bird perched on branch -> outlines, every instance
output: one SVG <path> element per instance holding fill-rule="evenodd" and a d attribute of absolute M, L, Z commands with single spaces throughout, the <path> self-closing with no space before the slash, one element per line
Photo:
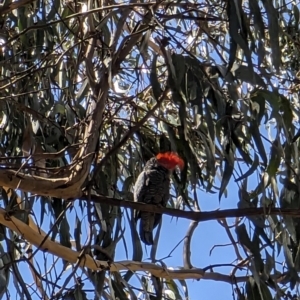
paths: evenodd
<path fill-rule="evenodd" d="M 134 186 L 134 201 L 166 207 L 167 203 L 169 199 L 170 179 L 171 174 L 177 166 L 182 170 L 184 166 L 184 162 L 175 152 L 168 152 L 164 153 L 160 153 L 154 157 L 148 160 L 143 170 L 139 175 Z M 140 225 L 139 232 L 141 240 L 147 245 L 153 245 L 153 235 L 152 233 L 154 229 L 160 222 L 162 215 L 150 212 L 135 211 L 134 216 L 136 223 L 139 218 L 140 220 Z"/>

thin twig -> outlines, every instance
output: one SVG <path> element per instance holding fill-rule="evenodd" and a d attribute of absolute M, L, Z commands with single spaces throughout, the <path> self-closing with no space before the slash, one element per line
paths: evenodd
<path fill-rule="evenodd" d="M 34 265 L 33 258 L 31 255 L 29 258 L 29 252 L 27 252 L 28 254 L 28 258 L 27 262 L 32 275 L 34 281 L 36 286 L 39 291 L 41 295 L 42 299 L 46 300 L 50 300 L 49 299 L 43 287 L 42 281 L 43 279 L 39 273 L 35 270 Z"/>
<path fill-rule="evenodd" d="M 184 240 L 183 253 L 183 262 L 184 268 L 190 269 L 194 267 L 193 266 L 191 262 L 191 242 L 194 231 L 198 225 L 198 222 L 194 221 L 193 220 L 190 224 Z"/>
<path fill-rule="evenodd" d="M 238 260 L 242 260 L 243 259 L 240 253 L 239 252 L 236 241 L 234 239 L 232 235 L 226 220 L 224 217 L 224 219 L 218 220 L 219 224 L 224 228 L 227 234 L 229 239 L 230 239 L 232 246 L 233 246 Z"/>

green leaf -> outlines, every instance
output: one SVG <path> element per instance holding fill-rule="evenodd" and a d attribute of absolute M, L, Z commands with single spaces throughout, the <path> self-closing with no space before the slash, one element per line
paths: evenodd
<path fill-rule="evenodd" d="M 79 251 L 81 251 L 81 242 L 80 244 L 82 231 L 81 228 L 81 222 L 76 213 L 76 218 L 74 232 L 74 238 L 76 246 L 76 250 Z"/>
<path fill-rule="evenodd" d="M 297 5 L 294 4 L 293 7 L 293 13 L 295 21 L 294 24 L 295 28 L 298 28 L 299 22 L 299 7 L 298 9 Z"/>
<path fill-rule="evenodd" d="M 247 172 L 246 172 L 239 177 L 235 180 L 237 182 L 245 179 L 251 175 L 256 171 L 258 166 L 259 166 L 259 158 L 257 154 L 255 154 L 253 163 Z"/>
<path fill-rule="evenodd" d="M 267 173 L 272 177 L 274 177 L 276 174 L 278 170 L 281 160 L 282 155 L 279 149 L 279 144 L 277 140 L 275 140 L 272 144 L 271 151 L 271 155 L 268 166 L 266 170 Z"/>
<path fill-rule="evenodd" d="M 261 298 L 261 295 L 258 288 L 257 289 L 257 285 L 252 277 L 249 277 L 248 281 L 246 282 L 246 286 L 245 291 L 246 289 L 247 300 L 265 300 Z"/>
<path fill-rule="evenodd" d="M 252 121 L 250 127 L 250 132 L 258 150 L 259 154 L 262 159 L 265 166 L 267 166 L 268 161 L 264 145 L 262 141 L 261 136 L 257 123 L 254 121 Z"/>
<path fill-rule="evenodd" d="M 264 270 L 266 274 L 267 275 L 269 276 L 274 267 L 274 262 L 275 262 L 273 258 L 268 252 L 266 249 L 265 252 L 266 260 L 264 266 Z"/>
<path fill-rule="evenodd" d="M 174 299 L 179 300 L 183 299 L 182 298 L 179 292 L 177 285 L 174 280 L 170 279 L 168 279 L 167 281 L 166 279 L 166 284 L 169 289 L 174 293 L 175 297 Z"/>
<path fill-rule="evenodd" d="M 255 72 L 251 73 L 248 66 L 240 65 L 233 73 L 237 78 L 244 82 L 247 82 L 253 85 L 259 85 L 262 87 L 266 88 L 266 85 L 261 77 Z M 254 78 L 253 76 L 254 74 Z"/>
<path fill-rule="evenodd" d="M 178 280 L 182 286 L 184 293 L 185 299 L 189 299 L 188 287 L 186 281 L 184 280 Z"/>
<path fill-rule="evenodd" d="M 127 295 L 123 289 L 123 286 L 121 282 L 118 282 L 112 279 L 111 281 L 113 289 L 114 289 L 115 297 L 118 297 L 120 299 L 128 299 L 127 296 Z"/>
<path fill-rule="evenodd" d="M 134 182 L 132 181 L 134 180 L 133 176 L 130 176 L 126 178 L 123 184 L 122 191 L 125 192 L 129 191 L 130 189 L 130 188 Z"/>
<path fill-rule="evenodd" d="M 224 162 L 224 166 L 223 170 L 224 170 L 221 183 L 219 195 L 219 202 L 228 184 L 233 173 L 234 167 L 234 147 L 231 141 L 227 141 L 227 143 L 224 148 L 225 152 Z"/>
<path fill-rule="evenodd" d="M 57 13 L 59 14 L 60 13 L 60 9 L 59 9 L 61 4 L 60 0 L 54 0 L 51 6 L 51 8 L 47 16 L 47 21 L 52 21 Z"/>
<path fill-rule="evenodd" d="M 156 67 L 157 61 L 157 55 L 154 55 L 153 57 L 151 70 L 150 77 L 150 81 L 155 99 L 158 100 L 162 93 L 162 91 L 157 75 L 157 65 Z"/>
<path fill-rule="evenodd" d="M 253 248 L 253 246 L 248 234 L 245 224 L 244 223 L 242 224 L 237 226 L 235 230 L 235 231 L 237 235 L 238 241 L 248 249 L 251 251 Z"/>
<path fill-rule="evenodd" d="M 186 69 L 185 58 L 183 55 L 173 54 L 172 57 L 172 62 L 174 66 L 174 70 L 176 75 L 176 84 L 179 86 L 181 86 L 182 81 L 186 78 L 187 71 Z"/>
<path fill-rule="evenodd" d="M 254 78 L 253 66 L 251 57 L 251 53 L 248 47 L 247 34 L 247 27 L 244 21 L 243 10 L 242 12 L 241 4 L 237 1 L 231 2 L 233 1 L 227 1 L 227 12 L 229 20 L 229 33 L 230 35 L 232 48 L 230 52 L 230 64 L 233 64 L 233 59 L 234 52 L 238 44 L 244 52 L 248 65 L 248 72 L 250 72 L 251 77 Z M 231 68 L 231 65 L 229 65 L 228 72 Z"/>
<path fill-rule="evenodd" d="M 281 52 L 279 46 L 279 34 L 280 30 L 278 22 L 278 14 L 273 5 L 272 1 L 270 0 L 262 0 L 262 2 L 266 10 L 267 15 L 268 19 L 268 26 L 270 38 L 270 43 L 272 51 L 272 59 L 273 65 L 275 68 L 278 73 L 281 63 Z"/>
<path fill-rule="evenodd" d="M 9 268 L 5 267 L 4 263 L 2 258 L 0 258 L 0 297 L 2 298 L 5 293 L 6 293 L 8 289 L 9 279 L 10 278 L 9 273 Z M 1 253 L 1 257 L 3 254 L 4 253 Z"/>
<path fill-rule="evenodd" d="M 263 300 L 273 300 L 273 297 L 268 287 L 265 283 L 266 282 L 261 281 L 260 285 L 262 296 L 263 294 Z"/>
<path fill-rule="evenodd" d="M 254 92 L 251 94 L 251 98 L 250 107 L 251 111 L 253 120 L 256 120 L 257 124 L 258 125 L 262 124 L 261 123 L 262 118 L 264 115 L 266 107 L 265 101 L 265 97 L 258 92 Z"/>

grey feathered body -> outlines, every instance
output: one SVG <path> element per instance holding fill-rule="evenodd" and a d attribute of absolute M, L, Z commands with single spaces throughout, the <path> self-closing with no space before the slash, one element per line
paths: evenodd
<path fill-rule="evenodd" d="M 155 157 L 149 160 L 146 164 L 144 169 L 139 175 L 136 181 L 134 188 L 134 201 L 149 204 L 166 206 L 169 199 L 170 179 L 170 171 L 162 166 L 158 164 Z M 140 227 L 139 231 L 141 240 L 148 245 L 153 245 L 153 229 L 157 226 L 161 219 L 162 215 L 149 212 L 136 211 L 135 214 L 135 220 L 140 219 Z"/>

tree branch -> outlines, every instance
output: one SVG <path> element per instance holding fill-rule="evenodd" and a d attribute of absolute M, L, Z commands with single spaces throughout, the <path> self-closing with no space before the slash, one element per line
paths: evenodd
<path fill-rule="evenodd" d="M 137 210 L 158 213 L 180 218 L 190 219 L 195 221 L 200 222 L 215 220 L 220 220 L 226 218 L 241 217 L 263 215 L 276 215 L 285 216 L 300 217 L 300 210 L 294 209 L 268 208 L 259 208 L 231 209 L 219 210 L 204 212 L 183 211 L 183 210 L 168 208 L 159 207 L 154 205 L 141 203 L 125 200 L 118 199 L 102 196 L 95 195 L 91 195 L 91 201 L 97 203 L 101 203 L 108 204 L 114 206 L 124 207 Z M 88 200 L 87 196 L 83 196 L 78 200 Z"/>
<path fill-rule="evenodd" d="M 184 239 L 183 254 L 183 263 L 184 267 L 189 269 L 193 268 L 193 266 L 191 262 L 191 242 L 193 234 L 195 230 L 198 225 L 198 222 L 192 221 L 189 226 L 188 230 Z"/>
<path fill-rule="evenodd" d="M 72 264 L 77 264 L 81 267 L 85 267 L 95 271 L 98 271 L 102 269 L 108 269 L 112 272 L 130 270 L 134 272 L 148 272 L 157 277 L 169 279 L 209 279 L 231 283 L 233 279 L 227 275 L 216 273 L 206 273 L 200 268 L 174 270 L 173 268 L 167 269 L 161 266 L 151 263 L 130 261 L 130 260 L 111 263 L 104 261 L 98 261 L 93 259 L 90 255 L 84 254 L 84 251 L 80 252 L 75 251 L 49 239 L 49 238 L 44 241 L 44 236 L 30 228 L 29 226 L 13 216 L 8 214 L 5 210 L 0 209 L 0 223 L 21 235 L 26 240 L 33 245 L 43 251 L 47 251 L 52 254 L 57 256 L 67 261 Z M 247 277 L 242 277 L 243 281 Z M 235 281 L 240 281 L 237 277 Z"/>
<path fill-rule="evenodd" d="M 56 178 L 46 178 L 34 175 L 26 174 L 12 170 L 0 168 L 0 186 L 5 186 L 14 189 L 18 189 L 35 194 L 46 196 L 51 196 L 59 198 L 68 198 L 80 195 L 80 191 L 76 190 L 74 193 L 74 190 L 70 190 L 67 185 L 69 179 L 68 177 Z"/>
<path fill-rule="evenodd" d="M 121 261 L 113 263 L 109 263 L 106 261 L 98 261 L 93 259 L 90 255 L 78 252 L 66 247 L 65 247 L 58 243 L 50 240 L 49 238 L 44 241 L 44 237 L 40 234 L 29 227 L 29 226 L 13 216 L 8 214 L 4 209 L 0 209 L 0 223 L 21 235 L 26 240 L 33 245 L 41 250 L 46 251 L 63 259 L 73 264 L 77 264 L 81 267 L 86 267 L 97 272 L 102 269 L 107 269 L 112 272 L 125 270 L 138 271 L 148 271 L 154 276 L 172 279 L 185 279 L 189 278 L 194 279 L 202 279 L 204 272 L 202 269 L 183 270 L 172 270 L 166 269 L 158 265 L 151 263 L 128 261 Z"/>
<path fill-rule="evenodd" d="M 81 268 L 85 267 L 92 270 L 97 271 L 104 269 L 108 269 L 112 272 L 117 271 L 125 271 L 129 270 L 135 272 L 148 272 L 157 277 L 169 279 L 202 279 L 226 282 L 230 284 L 238 282 L 244 282 L 248 280 L 248 276 L 243 276 L 237 277 L 214 272 L 205 272 L 202 268 L 185 269 L 183 268 L 175 270 L 172 268 L 167 268 L 151 263 L 131 261 L 129 260 L 110 263 L 106 261 L 100 261 L 94 260 L 90 255 L 83 253 L 86 251 L 79 252 L 75 251 L 49 239 L 49 238 L 44 241 L 44 236 L 34 230 L 27 225 L 4 210 L 0 208 L 0 223 L 21 235 L 26 240 L 33 245 L 43 251 L 47 251 L 52 254 L 57 256 L 67 261 L 72 264 L 78 264 Z M 277 275 L 276 281 L 280 280 Z"/>

